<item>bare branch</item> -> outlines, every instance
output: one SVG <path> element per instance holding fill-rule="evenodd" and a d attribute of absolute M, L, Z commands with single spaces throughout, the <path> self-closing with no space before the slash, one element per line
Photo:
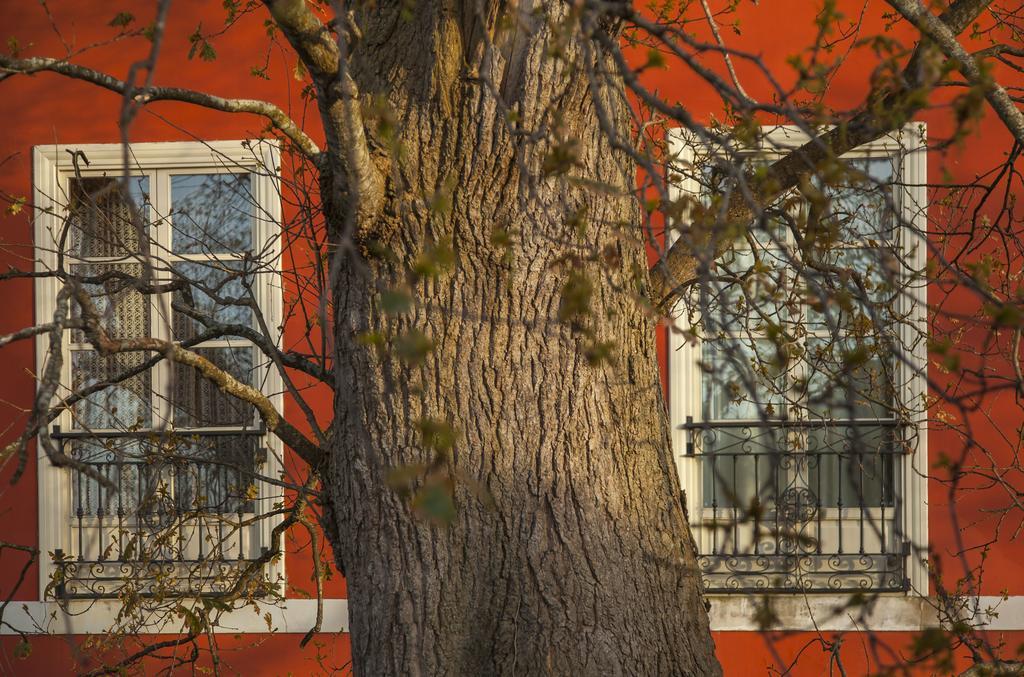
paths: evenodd
<path fill-rule="evenodd" d="M 25 328 L 0 337 L 0 348 L 11 343 L 33 337 L 50 332 L 58 328 L 57 323 L 47 323 Z M 64 324 L 64 328 L 80 328 L 80 323 L 74 320 L 70 320 Z"/>
<path fill-rule="evenodd" d="M 149 337 L 118 339 L 110 338 L 101 324 L 92 300 L 80 285 L 73 281 L 68 284 L 73 288 L 73 296 L 81 308 L 86 337 L 101 355 L 108 355 L 124 352 L 154 351 L 161 353 L 171 360 L 191 367 L 226 394 L 254 406 L 270 432 L 275 434 L 313 468 L 318 468 L 323 458 L 323 450 L 310 441 L 281 415 L 268 397 L 258 389 L 242 382 L 197 353 L 173 342 Z"/>
<path fill-rule="evenodd" d="M 105 486 L 111 486 L 110 480 L 98 473 L 95 469 L 67 456 L 51 440 L 47 424 L 50 420 L 50 405 L 58 387 L 64 362 L 62 337 L 64 329 L 69 321 L 69 300 L 72 295 L 71 285 L 65 285 L 58 294 L 52 323 L 46 324 L 49 337 L 49 344 L 45 366 L 26 427 L 16 440 L 0 450 L 0 460 L 16 454 L 19 458 L 11 480 L 12 486 L 19 481 L 27 466 L 29 441 L 38 434 L 40 445 L 52 464 L 59 467 L 72 467 Z"/>
<path fill-rule="evenodd" d="M 722 55 L 731 79 L 736 89 L 737 93 L 749 102 L 754 101 L 746 92 L 741 84 L 737 73 L 734 67 L 732 59 L 719 32 L 713 13 L 706 0 L 700 0 L 701 6 L 716 42 L 722 50 Z"/>
<path fill-rule="evenodd" d="M 759 181 L 752 196 L 734 190 L 727 212 L 729 220 L 744 221 L 752 217 L 755 209 L 769 204 L 798 185 L 801 177 L 813 171 L 824 160 L 838 157 L 855 148 L 899 129 L 925 106 L 925 97 L 909 97 L 914 92 L 930 90 L 938 84 L 941 73 L 935 48 L 925 41 L 920 41 L 902 72 L 902 82 L 893 90 L 872 98 L 862 110 L 850 120 L 815 138 L 774 163 L 767 170 L 767 180 Z M 652 299 L 663 305 L 675 298 L 677 289 L 695 275 L 698 261 L 694 255 L 694 242 L 681 237 L 650 271 Z M 937 18 L 953 34 L 959 34 L 977 18 L 988 5 L 991 0 L 957 0 Z"/>
<path fill-rule="evenodd" d="M 321 98 L 320 108 L 329 148 L 337 152 L 328 153 L 328 159 L 338 164 L 329 167 L 333 193 L 345 197 L 348 234 L 363 237 L 369 233 L 383 205 L 384 195 L 384 178 L 371 158 L 360 105 L 360 91 L 348 69 L 347 46 L 343 30 L 339 30 L 336 42 L 326 26 L 316 17 L 303 0 L 265 0 L 272 17 L 295 50 L 311 75 Z M 344 9 L 338 6 L 339 17 L 344 15 Z"/>
<path fill-rule="evenodd" d="M 965 50 L 956 39 L 956 34 L 952 32 L 948 26 L 924 7 L 919 0 L 887 0 L 889 4 L 936 44 L 948 58 L 952 59 L 957 65 L 958 70 L 973 84 L 981 88 L 990 104 L 1017 142 L 1024 144 L 1024 114 L 1017 108 L 1006 90 L 987 73 L 983 73 L 974 57 Z"/>
<path fill-rule="evenodd" d="M 74 79 L 86 81 L 122 95 L 131 97 L 135 101 L 147 103 L 158 101 L 178 101 L 228 113 L 247 113 L 262 116 L 290 140 L 306 155 L 317 161 L 320 156 L 320 150 L 310 137 L 275 104 L 253 99 L 229 99 L 189 89 L 173 87 L 132 87 L 111 75 L 55 58 L 37 57 L 18 59 L 0 54 L 0 71 L 6 77 L 12 74 L 33 74 L 39 72 L 52 72 Z"/>

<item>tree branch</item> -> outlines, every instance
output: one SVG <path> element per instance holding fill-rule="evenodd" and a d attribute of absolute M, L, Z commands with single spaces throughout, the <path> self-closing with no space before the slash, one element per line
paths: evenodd
<path fill-rule="evenodd" d="M 940 56 L 931 42 L 922 40 L 917 45 L 902 73 L 902 81 L 893 90 L 871 97 L 863 109 L 851 119 L 814 138 L 768 167 L 766 180 L 759 181 L 753 192 L 753 199 L 742 191 L 733 191 L 727 210 L 728 219 L 735 221 L 747 221 L 753 217 L 755 208 L 768 205 L 798 185 L 800 180 L 827 159 L 836 158 L 859 146 L 899 129 L 913 118 L 926 105 L 926 97 L 916 95 L 923 91 L 929 91 L 938 84 L 942 70 L 937 61 Z M 681 237 L 650 270 L 651 297 L 661 305 L 667 305 L 676 297 L 677 291 L 695 276 L 698 263 L 694 254 L 694 242 Z M 956 0 L 938 18 L 954 36 L 966 29 L 987 7 L 991 0 Z"/>
<path fill-rule="evenodd" d="M 310 467 L 317 468 L 323 459 L 323 450 L 309 440 L 281 416 L 268 397 L 259 390 L 239 380 L 197 353 L 171 341 L 148 337 L 117 339 L 110 338 L 99 321 L 99 316 L 91 299 L 79 283 L 69 282 L 74 298 L 81 308 L 85 336 L 102 356 L 125 352 L 151 351 L 161 353 L 171 360 L 191 367 L 226 394 L 254 406 L 270 432 L 272 432 L 297 453 Z"/>
<path fill-rule="evenodd" d="M 49 342 L 45 364 L 41 375 L 40 382 L 25 429 L 18 438 L 0 451 L 0 460 L 17 453 L 18 461 L 10 482 L 12 486 L 19 481 L 27 466 L 29 441 L 37 435 L 43 451 L 54 465 L 72 467 L 104 486 L 111 486 L 110 480 L 99 473 L 96 469 L 68 456 L 52 442 L 47 426 L 50 405 L 59 385 L 61 372 L 64 362 L 62 347 L 63 332 L 69 321 L 69 300 L 72 295 L 72 286 L 65 284 L 58 293 L 52 322 L 46 324 Z"/>
<path fill-rule="evenodd" d="M 919 0 L 887 0 L 890 5 L 909 21 L 915 25 L 921 33 L 931 39 L 945 55 L 956 63 L 957 67 L 967 80 L 984 91 L 987 100 L 1019 144 L 1024 144 L 1024 116 L 1003 87 L 979 67 L 978 61 L 961 46 L 948 26 L 924 7 Z"/>
<path fill-rule="evenodd" d="M 88 82 L 143 103 L 158 101 L 178 101 L 224 112 L 254 114 L 265 118 L 307 156 L 316 161 L 320 159 L 320 150 L 310 137 L 276 105 L 263 101 L 251 99 L 229 99 L 189 89 L 173 87 L 133 87 L 108 74 L 62 60 L 45 57 L 36 57 L 17 59 L 0 54 L 0 79 L 16 74 L 30 75 L 39 72 L 52 72 L 74 79 Z"/>
<path fill-rule="evenodd" d="M 359 98 L 359 88 L 349 72 L 345 31 L 339 28 L 337 40 L 302 0 L 264 0 L 274 20 L 297 53 L 309 72 L 317 89 L 329 149 L 335 151 L 327 154 L 332 190 L 335 195 L 344 196 L 346 211 L 347 233 L 360 238 L 370 233 L 384 203 L 384 178 L 371 158 Z M 336 7 L 340 19 L 345 10 Z"/>
<path fill-rule="evenodd" d="M 3 347 L 11 343 L 51 332 L 56 329 L 61 330 L 69 328 L 79 328 L 82 324 L 75 320 L 68 320 L 61 327 L 56 323 L 51 322 L 25 328 L 0 337 L 0 347 Z"/>

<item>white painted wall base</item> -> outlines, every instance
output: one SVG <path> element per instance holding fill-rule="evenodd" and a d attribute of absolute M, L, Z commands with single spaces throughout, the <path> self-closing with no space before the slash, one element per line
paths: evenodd
<path fill-rule="evenodd" d="M 915 631 L 937 624 L 937 615 L 928 599 L 911 596 L 879 596 L 868 606 L 844 609 L 838 608 L 849 596 L 838 595 L 776 595 L 771 597 L 772 609 L 782 623 L 772 626 L 773 630 L 804 631 Z M 67 613 L 55 602 L 12 602 L 5 611 L 0 634 L 16 634 L 15 629 L 32 634 L 97 634 L 109 631 L 119 607 L 117 601 L 71 602 Z M 315 623 L 316 605 L 315 600 L 289 600 L 282 606 L 262 606 L 258 613 L 249 607 L 223 616 L 215 631 L 219 633 L 306 633 Z M 761 629 L 754 620 L 763 601 L 762 596 L 709 596 L 712 631 L 756 631 Z M 968 603 L 978 612 L 974 623 L 992 631 L 1024 631 L 1024 596 L 1002 597 L 986 596 L 973 599 Z M 348 632 L 347 599 L 329 599 L 323 602 L 324 612 L 323 633 Z M 146 626 L 144 633 L 183 633 L 184 624 L 174 618 L 159 625 Z M 269 629 L 264 613 L 270 615 Z"/>
<path fill-rule="evenodd" d="M 774 616 L 782 621 L 770 628 L 774 630 L 799 631 L 914 631 L 938 625 L 938 617 L 933 600 L 918 596 L 892 595 L 879 595 L 862 606 L 843 608 L 850 598 L 849 594 L 839 593 L 833 595 L 768 595 Z M 984 596 L 965 601 L 965 616 L 973 615 L 973 625 L 994 631 L 1024 630 L 1024 596 L 1008 597 Z M 713 631 L 754 631 L 762 629 L 753 619 L 759 617 L 765 598 L 751 595 L 711 595 L 707 597 L 711 605 L 710 612 L 711 626 Z M 966 614 L 972 608 L 974 614 Z"/>
<path fill-rule="evenodd" d="M 67 613 L 55 602 L 12 602 L 5 611 L 0 634 L 16 634 L 14 629 L 33 634 L 97 634 L 109 632 L 121 604 L 113 599 L 89 602 L 76 601 L 69 603 Z M 278 606 L 260 606 L 258 613 L 251 606 L 222 615 L 215 633 L 305 633 L 314 626 L 316 615 L 316 600 L 292 600 Z M 347 632 L 348 628 L 347 599 L 324 599 L 322 631 L 329 633 Z M 175 634 L 184 632 L 185 626 L 181 619 L 171 618 L 160 624 L 149 625 L 142 631 L 146 634 Z M 270 614 L 269 627 L 265 614 Z"/>

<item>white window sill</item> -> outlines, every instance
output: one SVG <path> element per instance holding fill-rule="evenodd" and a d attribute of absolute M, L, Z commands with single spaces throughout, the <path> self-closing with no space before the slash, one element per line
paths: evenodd
<path fill-rule="evenodd" d="M 716 632 L 735 631 L 757 631 L 762 629 L 754 619 L 759 616 L 765 599 L 769 599 L 774 616 L 781 622 L 771 626 L 770 630 L 799 631 L 916 631 L 938 625 L 936 610 L 929 599 L 921 596 L 891 593 L 868 597 L 870 604 L 842 609 L 852 594 L 845 591 L 834 594 L 773 594 L 760 596 L 752 595 L 709 594 L 711 629 Z M 972 623 L 986 630 L 999 631 L 1024 630 L 1024 596 L 1013 596 L 1005 599 L 995 596 L 983 596 L 969 601 L 968 608 L 977 608 L 977 615 Z"/>
<path fill-rule="evenodd" d="M 17 634 L 16 630 L 31 634 L 105 634 L 114 626 L 117 612 L 122 604 L 116 600 L 75 600 L 67 603 L 67 612 L 55 602 L 11 602 L 5 612 L 0 634 Z M 216 633 L 306 633 L 314 626 L 316 617 L 316 600 L 290 599 L 279 605 L 261 605 L 258 613 L 250 606 L 222 615 L 215 629 Z M 348 628 L 347 599 L 324 599 L 322 633 L 346 632 Z M 140 634 L 177 634 L 185 631 L 184 620 L 172 615 L 161 622 L 155 621 L 139 629 Z M 266 614 L 270 614 L 270 622 L 268 626 Z"/>

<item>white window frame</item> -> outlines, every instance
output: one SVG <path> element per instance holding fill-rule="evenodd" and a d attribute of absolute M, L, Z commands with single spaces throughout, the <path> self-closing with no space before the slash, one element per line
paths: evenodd
<path fill-rule="evenodd" d="M 169 205 L 170 173 L 223 173 L 251 172 L 254 199 L 259 206 L 254 216 L 253 244 L 264 248 L 277 263 L 273 274 L 262 274 L 255 288 L 258 302 L 275 345 L 281 345 L 280 329 L 282 322 L 280 151 L 275 141 L 231 141 L 132 143 L 128 150 L 132 172 L 162 172 L 166 179 L 162 184 L 149 186 L 154 205 Z M 74 176 L 73 153 L 81 151 L 88 158 L 89 166 L 79 165 L 83 175 L 124 175 L 124 145 L 116 144 L 37 145 L 33 150 L 33 183 L 35 272 L 47 272 L 56 269 L 57 255 L 54 237 L 67 215 L 68 178 Z M 37 442 L 38 541 L 41 554 L 38 599 L 46 601 L 46 589 L 56 569 L 48 554 L 72 543 L 70 474 L 64 469 L 54 467 Z M 35 322 L 52 322 L 59 283 L 53 277 L 38 277 L 35 282 Z M 260 473 L 268 477 L 278 477 L 282 471 L 283 445 L 274 435 L 264 435 L 258 444 L 268 452 Z M 276 409 L 283 412 L 283 379 L 276 368 L 268 367 L 256 383 L 262 383 Z M 261 481 L 258 485 L 257 512 L 269 512 L 274 488 L 270 483 Z M 281 515 L 260 521 L 259 534 L 262 544 L 269 546 L 272 530 L 282 519 Z M 270 581 L 285 581 L 284 557 L 279 557 L 267 565 L 266 573 Z M 41 373 L 47 358 L 48 337 L 42 336 L 36 338 L 36 366 Z M 70 609 L 84 609 L 97 603 L 93 600 L 69 600 Z M 162 363 L 155 369 L 153 388 L 161 387 L 161 374 L 171 367 Z M 65 412 L 53 423 L 70 430 L 70 414 Z M 65 360 L 62 383 L 69 383 L 69 360 Z M 169 252 L 170 242 L 163 243 Z"/>
<path fill-rule="evenodd" d="M 912 347 L 906 354 L 909 363 L 900 363 L 900 382 L 908 384 L 903 393 L 904 400 L 915 404 L 912 425 L 916 427 L 916 449 L 901 458 L 901 523 L 905 531 L 903 538 L 910 541 L 910 554 L 904 564 L 910 587 L 906 593 L 895 592 L 879 593 L 886 596 L 927 597 L 929 586 L 926 558 L 928 538 L 927 413 L 923 403 L 927 393 L 927 346 L 918 338 L 927 332 L 927 288 L 924 283 L 910 287 L 904 297 L 908 318 L 900 332 L 903 345 Z M 689 416 L 694 421 L 702 421 L 702 379 L 700 342 L 689 342 L 682 332 L 688 328 L 681 301 L 673 329 L 668 332 L 669 411 L 672 428 L 673 453 L 681 486 L 685 493 L 690 522 L 698 543 L 704 517 L 702 470 L 699 456 L 687 454 L 688 432 L 681 428 Z M 845 154 L 848 158 L 885 155 L 898 158 L 897 179 L 902 191 L 895 198 L 904 223 L 912 224 L 913 243 L 905 228 L 898 235 L 903 255 L 915 270 L 925 271 L 928 246 L 918 235 L 927 232 L 927 143 L 926 124 L 915 122 Z M 670 199 L 675 201 L 687 195 L 696 196 L 701 191 L 692 170 L 699 151 L 706 148 L 693 134 L 683 128 L 669 131 L 669 151 Z M 805 144 L 811 137 L 795 126 L 762 127 L 763 150 L 769 156 L 780 156 Z M 739 596 L 721 591 L 708 591 L 717 604 L 728 607 L 743 603 Z M 801 593 L 779 592 L 770 594 L 782 597 Z"/>

